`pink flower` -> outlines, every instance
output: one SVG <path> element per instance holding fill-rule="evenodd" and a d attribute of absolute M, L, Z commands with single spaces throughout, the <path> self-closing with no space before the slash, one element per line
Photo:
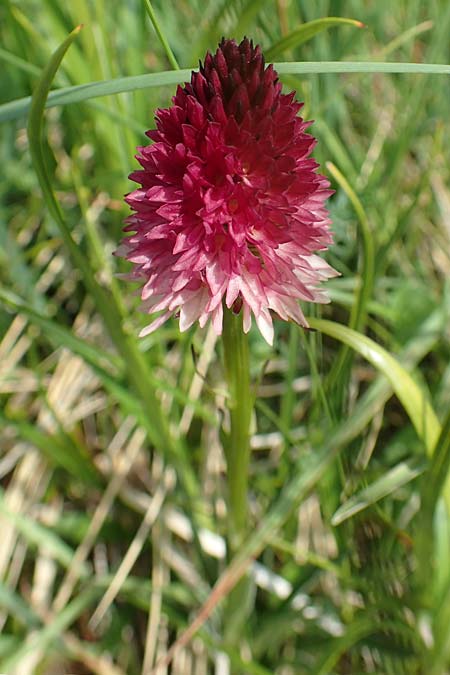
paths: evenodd
<path fill-rule="evenodd" d="M 198 320 L 202 327 L 211 318 L 216 334 L 222 334 L 223 304 L 237 312 L 242 311 L 245 333 L 250 329 L 252 313 L 265 340 L 272 345 L 273 329 L 270 309 L 281 318 L 308 326 L 298 301 L 328 302 L 326 294 L 317 287 L 320 281 L 336 275 L 335 271 L 314 252 L 325 250 L 332 241 L 325 201 L 332 192 L 327 179 L 316 172 L 318 165 L 310 155 L 317 141 L 305 132 L 310 124 L 297 115 L 302 105 L 294 100 L 294 93 L 282 94 L 277 74 L 271 64 L 266 68 L 260 48 L 246 38 L 240 43 L 223 39 L 213 57 L 209 52 L 198 72 L 192 72 L 191 82 L 178 88 L 171 107 L 156 111 L 156 130 L 146 132 L 154 144 L 138 148 L 137 158 L 142 168 L 129 176 L 141 186 L 125 198 L 134 212 L 127 220 L 125 231 L 134 233 L 124 239 L 117 253 L 135 264 L 127 279 L 144 281 L 141 295 L 145 313 L 163 313 L 140 333 L 145 335 L 153 331 L 174 314 L 179 315 L 180 331 L 186 330 Z"/>

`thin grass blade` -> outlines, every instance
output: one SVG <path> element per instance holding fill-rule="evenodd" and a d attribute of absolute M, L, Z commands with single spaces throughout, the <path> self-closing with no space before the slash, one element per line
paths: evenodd
<path fill-rule="evenodd" d="M 311 39 L 320 33 L 333 27 L 344 25 L 349 25 L 359 28 L 364 28 L 365 24 L 357 20 L 339 17 L 327 17 L 307 22 L 289 33 L 280 40 L 275 43 L 264 52 L 267 60 L 269 61 L 277 57 L 285 51 L 295 48 Z"/>
<path fill-rule="evenodd" d="M 117 78 L 64 88 L 51 92 L 46 103 L 46 107 L 53 107 L 57 105 L 65 105 L 115 94 L 140 90 L 153 87 L 173 85 L 189 80 L 193 69 L 184 69 Z M 450 75 L 450 65 L 429 63 L 425 64 L 417 63 L 342 62 L 304 62 L 274 63 L 275 68 L 279 74 L 301 74 L 305 75 L 335 73 L 378 73 Z M 31 97 L 26 97 L 0 105 L 0 122 L 19 118 L 27 115 L 31 102 Z"/>
<path fill-rule="evenodd" d="M 336 526 L 384 498 L 391 494 L 404 485 L 410 482 L 426 471 L 427 464 L 424 460 L 402 462 L 397 465 L 380 478 L 354 495 L 348 500 L 342 504 L 332 517 L 331 524 Z"/>
<path fill-rule="evenodd" d="M 411 376 L 392 355 L 379 345 L 369 338 L 345 326 L 334 322 L 321 319 L 311 318 L 310 327 L 344 343 L 356 351 L 386 376 L 408 415 L 417 433 L 424 443 L 427 453 L 431 456 L 434 450 L 441 431 L 441 426 L 431 405 L 424 395 L 420 388 Z"/>
<path fill-rule="evenodd" d="M 359 227 L 358 231 L 360 243 L 360 248 L 358 265 L 360 282 L 357 287 L 351 309 L 349 323 L 349 327 L 357 331 L 363 331 L 366 321 L 368 304 L 373 290 L 375 266 L 375 245 L 368 217 L 357 195 L 346 178 L 333 163 L 327 162 L 326 167 L 349 199 L 357 216 Z M 342 401 L 351 366 L 352 357 L 349 346 L 344 344 L 336 359 L 328 379 L 331 387 L 338 386 L 339 390 L 337 398 Z"/>

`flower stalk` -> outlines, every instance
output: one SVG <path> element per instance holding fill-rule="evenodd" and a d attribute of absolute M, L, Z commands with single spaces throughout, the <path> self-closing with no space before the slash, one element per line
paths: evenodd
<path fill-rule="evenodd" d="M 225 453 L 227 465 L 228 496 L 229 540 L 230 552 L 232 556 L 238 549 L 246 532 L 248 519 L 248 478 L 250 455 L 250 425 L 253 406 L 253 392 L 251 391 L 250 378 L 248 338 L 243 329 L 242 311 L 236 315 L 233 311 L 225 310 L 224 314 L 223 337 L 223 350 L 225 374 L 229 395 L 230 431 L 225 443 Z"/>
<path fill-rule="evenodd" d="M 225 437 L 224 448 L 227 466 L 228 508 L 228 557 L 232 558 L 240 549 L 249 530 L 248 497 L 248 486 L 250 455 L 250 428 L 254 399 L 250 378 L 248 337 L 243 328 L 243 311 L 236 314 L 231 310 L 225 309 L 223 324 L 223 352 L 225 376 L 229 395 L 228 404 L 230 419 L 229 433 Z M 249 577 L 243 577 L 228 595 L 224 615 L 224 639 L 229 646 L 235 648 L 241 640 L 243 626 L 253 607 L 254 585 Z"/>

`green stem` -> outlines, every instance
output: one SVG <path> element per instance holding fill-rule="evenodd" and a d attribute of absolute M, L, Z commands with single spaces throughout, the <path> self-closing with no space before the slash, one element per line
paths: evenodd
<path fill-rule="evenodd" d="M 250 384 L 249 357 L 248 339 L 243 330 L 242 319 L 242 312 L 237 315 L 225 308 L 224 317 L 223 345 L 225 374 L 229 393 L 230 431 L 225 444 L 225 452 L 227 464 L 229 527 L 229 538 L 230 554 L 234 554 L 240 546 L 245 535 L 247 520 L 247 497 L 248 475 L 250 455 L 250 424 L 253 405 L 253 395 Z"/>
<path fill-rule="evenodd" d="M 225 438 L 224 447 L 227 466 L 228 498 L 228 555 L 230 560 L 240 552 L 248 532 L 248 479 L 250 455 L 250 426 L 254 397 L 250 384 L 249 355 L 248 339 L 243 330 L 242 311 L 237 315 L 225 308 L 224 315 L 223 344 L 224 366 L 229 395 L 228 404 L 230 416 L 230 430 Z M 224 617 L 224 641 L 231 648 L 236 648 L 240 644 L 247 620 L 253 608 L 254 598 L 253 584 L 249 577 L 244 577 L 235 586 L 227 596 Z M 237 675 L 237 671 L 232 670 L 232 675 Z"/>

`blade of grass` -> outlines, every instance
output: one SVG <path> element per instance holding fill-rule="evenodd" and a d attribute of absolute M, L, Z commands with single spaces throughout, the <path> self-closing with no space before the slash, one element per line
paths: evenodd
<path fill-rule="evenodd" d="M 381 477 L 354 495 L 340 506 L 331 519 L 331 525 L 336 526 L 389 495 L 396 490 L 419 476 L 425 472 L 427 468 L 427 463 L 422 460 L 413 460 L 406 462 L 401 462 Z"/>
<path fill-rule="evenodd" d="M 45 337 L 51 345 L 57 348 L 62 347 L 83 358 L 95 373 L 103 385 L 128 413 L 135 416 L 151 437 L 153 427 L 140 400 L 124 383 L 125 368 L 122 359 L 102 348 L 98 348 L 94 345 L 79 337 L 50 318 L 36 311 L 21 298 L 10 292 L 0 288 L 0 300 L 8 307 L 19 313 L 23 313 L 33 324 L 41 328 Z M 210 411 L 199 400 L 191 401 L 188 395 L 179 388 L 173 387 L 167 381 L 156 378 L 151 372 L 149 377 L 155 388 L 162 392 L 167 392 L 176 400 L 184 405 L 188 403 L 192 405 L 197 415 L 206 420 L 210 420 Z"/>
<path fill-rule="evenodd" d="M 6 586 L 4 583 L 0 582 L 0 607 L 2 611 L 6 611 L 13 617 L 29 629 L 37 628 L 41 623 L 38 617 L 22 597 Z"/>
<path fill-rule="evenodd" d="M 439 500 L 434 515 L 433 526 L 435 534 L 434 540 L 435 572 L 433 580 L 433 593 L 434 607 L 438 606 L 445 594 L 447 587 L 450 582 L 450 546 L 448 545 L 450 540 L 450 517 L 444 501 Z"/>
<path fill-rule="evenodd" d="M 327 320 L 312 318 L 309 322 L 311 327 L 329 336 L 342 342 L 357 352 L 362 356 L 387 378 L 409 417 L 418 435 L 423 441 L 428 454 L 432 455 L 441 431 L 440 424 L 432 407 L 423 394 L 419 386 L 397 360 L 383 348 L 368 337 L 357 332 L 346 326 Z"/>
<path fill-rule="evenodd" d="M 133 91 L 154 87 L 177 84 L 189 80 L 193 68 L 131 76 L 67 87 L 51 92 L 46 103 L 46 107 L 70 104 L 104 96 Z M 274 66 L 279 74 L 305 74 L 303 75 L 334 73 L 377 73 L 450 75 L 450 65 L 441 64 L 360 62 L 305 62 L 275 63 Z M 0 105 L 0 122 L 20 118 L 28 113 L 31 102 L 31 97 L 26 97 Z"/>
<path fill-rule="evenodd" d="M 426 477 L 422 491 L 422 511 L 429 514 L 431 520 L 433 515 L 439 498 L 443 491 L 448 502 L 448 476 L 450 465 L 450 409 L 442 426 L 441 433 L 437 441 Z"/>
<path fill-rule="evenodd" d="M 269 61 L 286 51 L 294 48 L 308 41 L 321 32 L 340 25 L 350 25 L 359 28 L 364 28 L 365 26 L 362 22 L 353 19 L 338 17 L 327 17 L 310 21 L 302 25 L 289 33 L 277 42 L 264 51 L 265 59 Z"/>
<path fill-rule="evenodd" d="M 319 118 L 314 121 L 314 128 L 318 133 L 322 142 L 327 146 L 328 155 L 334 157 L 335 161 L 340 167 L 342 171 L 353 184 L 357 177 L 357 171 L 354 165 L 354 160 L 349 153 L 349 149 L 327 122 L 326 119 Z"/>
<path fill-rule="evenodd" d="M 366 322 L 368 302 L 372 293 L 374 282 L 375 258 L 375 248 L 372 233 L 368 219 L 364 209 L 354 190 L 344 176 L 333 163 L 327 161 L 326 166 L 328 170 L 348 197 L 356 213 L 359 224 L 358 234 L 362 244 L 358 262 L 360 282 L 357 287 L 350 314 L 349 327 L 357 331 L 362 331 Z M 329 386 L 339 388 L 336 393 L 337 407 L 341 407 L 347 386 L 352 360 L 352 354 L 348 345 L 344 344 L 335 361 L 328 377 Z"/>
<path fill-rule="evenodd" d="M 434 24 L 430 19 L 408 29 L 399 35 L 397 36 L 381 49 L 379 56 L 383 59 L 399 48 L 419 35 L 433 28 Z"/>
<path fill-rule="evenodd" d="M 2 60 L 9 64 L 33 75 L 40 75 L 40 69 L 36 66 L 26 61 L 20 57 L 0 47 L 0 60 Z"/>
<path fill-rule="evenodd" d="M 341 656 L 354 645 L 364 638 L 377 633 L 380 631 L 380 622 L 378 618 L 363 618 L 356 618 L 347 626 L 345 634 L 341 637 L 332 640 L 330 646 L 324 649 L 318 666 L 311 671 L 312 675 L 329 675 L 333 672 L 333 668 L 338 662 Z M 406 629 L 397 622 L 384 620 L 383 623 L 383 630 L 398 634 L 399 632 L 407 638 L 412 634 L 412 629 Z"/>
<path fill-rule="evenodd" d="M 293 411 L 296 399 L 296 395 L 294 389 L 293 384 L 297 368 L 297 363 L 299 344 L 299 332 L 296 325 L 292 324 L 289 331 L 288 356 L 288 364 L 285 376 L 285 390 L 281 399 L 280 408 L 280 421 L 284 429 L 289 430 L 291 425 Z"/>
<path fill-rule="evenodd" d="M 98 348 L 71 332 L 53 319 L 37 311 L 16 294 L 0 287 L 0 301 L 7 307 L 18 313 L 23 313 L 34 324 L 40 327 L 48 338 L 51 344 L 58 347 L 62 346 L 82 357 L 88 363 L 98 369 L 119 377 L 123 374 L 124 366 L 121 360 L 117 355 L 106 350 Z"/>
<path fill-rule="evenodd" d="M 450 74 L 450 65 L 445 64 L 423 63 L 395 62 L 358 62 L 344 61 L 340 62 L 328 61 L 321 61 L 317 62 L 283 62 L 274 64 L 275 69 L 281 74 L 319 74 L 334 73 L 338 74 L 343 73 L 380 73 L 403 74 L 409 73 L 416 74 Z"/>
<path fill-rule="evenodd" d="M 166 54 L 168 60 L 170 64 L 174 70 L 179 70 L 179 66 L 177 61 L 163 32 L 159 23 L 150 0 L 144 0 L 145 8 L 152 24 L 164 50 Z"/>
<path fill-rule="evenodd" d="M 53 466 L 64 468 L 70 474 L 81 482 L 96 486 L 100 486 L 100 477 L 90 457 L 82 452 L 80 447 L 65 434 L 60 436 L 50 434 L 42 431 L 35 425 L 28 422 L 11 417 L 0 410 L 0 426 L 9 426 L 14 429 L 20 438 L 27 441 L 40 450 Z"/>
<path fill-rule="evenodd" d="M 429 576 L 430 560 L 435 560 L 436 546 L 430 534 L 433 530 L 433 524 L 436 508 L 442 495 L 447 506 L 447 518 L 450 513 L 449 505 L 450 497 L 450 477 L 449 473 L 450 461 L 450 409 L 446 417 L 431 460 L 429 468 L 423 479 L 421 489 L 421 507 L 416 529 L 415 541 L 416 545 L 417 570 L 415 575 L 419 593 L 423 595 L 423 602 L 428 606 L 428 582 Z"/>
<path fill-rule="evenodd" d="M 46 553 L 66 568 L 70 566 L 74 553 L 73 549 L 69 546 L 58 536 L 50 529 L 26 516 L 10 510 L 5 502 L 3 490 L 0 490 L 0 513 L 6 518 L 12 522 L 17 530 L 28 543 L 30 545 L 34 547 L 40 547 L 45 546 Z M 82 566 L 81 575 L 84 579 L 89 573 L 89 568 L 86 564 Z"/>
<path fill-rule="evenodd" d="M 359 331 L 363 329 L 365 322 L 367 310 L 367 306 L 373 289 L 374 279 L 375 246 L 373 236 L 367 215 L 360 201 L 355 192 L 345 177 L 332 162 L 327 162 L 326 166 L 328 170 L 348 197 L 356 213 L 360 225 L 359 230 L 362 241 L 362 252 L 361 260 L 359 264 L 361 281 L 357 288 L 356 296 L 352 306 L 349 325 L 353 329 Z M 339 373 L 339 369 L 337 369 L 336 377 Z"/>
<path fill-rule="evenodd" d="M 12 672 L 15 666 L 29 653 L 36 650 L 44 654 L 46 654 L 54 642 L 61 638 L 65 630 L 71 626 L 99 595 L 99 588 L 88 588 L 82 592 L 63 610 L 57 615 L 41 630 L 37 632 L 28 640 L 22 643 L 14 654 L 2 663 L 2 668 L 7 672 Z"/>

